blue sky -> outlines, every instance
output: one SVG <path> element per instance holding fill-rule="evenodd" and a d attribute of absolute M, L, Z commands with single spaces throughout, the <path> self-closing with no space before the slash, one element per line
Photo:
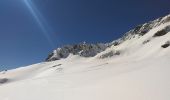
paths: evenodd
<path fill-rule="evenodd" d="M 5 69 L 10 69 L 44 61 L 48 54 L 54 49 L 60 46 L 67 44 L 73 44 L 85 41 L 89 43 L 104 42 L 109 42 L 122 36 L 126 32 L 134 27 L 139 24 L 142 24 L 148 21 L 153 20 L 159 17 L 164 16 L 170 13 L 170 0 L 24 0 L 0 0 L 0 70 Z"/>

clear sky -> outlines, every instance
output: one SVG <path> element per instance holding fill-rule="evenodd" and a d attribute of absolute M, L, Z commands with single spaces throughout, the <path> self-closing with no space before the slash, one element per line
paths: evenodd
<path fill-rule="evenodd" d="M 73 44 L 85 41 L 89 43 L 104 42 L 109 42 L 122 36 L 126 32 L 134 27 L 139 24 L 142 24 L 146 22 L 168 14 L 170 13 L 170 0 L 0 0 L 0 70 L 5 69 L 10 69 L 44 61 L 48 54 L 54 49 L 60 46 L 67 44 Z"/>

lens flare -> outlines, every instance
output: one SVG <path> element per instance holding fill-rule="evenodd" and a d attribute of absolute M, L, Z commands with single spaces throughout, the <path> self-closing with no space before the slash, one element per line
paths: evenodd
<path fill-rule="evenodd" d="M 35 19 L 37 23 L 41 29 L 43 34 L 51 46 L 54 47 L 54 45 L 49 35 L 49 34 L 51 31 L 49 28 L 49 27 L 43 17 L 40 12 L 31 0 L 24 0 L 24 2 L 27 7 L 32 15 Z"/>

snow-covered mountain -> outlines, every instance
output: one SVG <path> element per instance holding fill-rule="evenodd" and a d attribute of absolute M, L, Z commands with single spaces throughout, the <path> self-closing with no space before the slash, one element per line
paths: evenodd
<path fill-rule="evenodd" d="M 170 100 L 170 33 L 170 15 L 158 19 L 141 25 L 140 25 L 126 33 L 123 37 L 110 43 L 102 44 L 90 44 L 82 43 L 75 45 L 70 45 L 64 46 L 55 50 L 47 57 L 46 61 L 36 64 L 20 68 L 7 71 L 0 72 L 0 100 Z"/>
<path fill-rule="evenodd" d="M 125 34 L 123 37 L 110 43 L 102 44 L 103 43 L 97 44 L 86 44 L 85 42 L 83 43 L 72 45 L 67 45 L 60 48 L 58 48 L 51 53 L 49 55 L 46 61 L 52 61 L 59 60 L 63 58 L 67 58 L 70 54 L 77 55 L 84 57 L 93 57 L 97 55 L 99 53 L 103 51 L 105 51 L 105 49 L 110 47 L 114 45 L 115 46 L 116 46 L 128 40 L 132 40 L 130 39 L 137 37 L 139 38 L 142 37 L 147 33 L 154 28 L 155 28 L 164 24 L 170 22 L 170 15 L 164 17 L 162 17 L 144 24 L 140 25 L 139 25 L 133 29 L 126 33 Z M 169 32 L 170 28 L 170 26 L 168 26 L 163 29 L 167 34 Z M 115 53 L 117 55 L 119 55 L 119 52 L 111 52 L 108 56 L 114 55 L 112 54 L 113 53 Z M 145 43 L 150 41 L 148 40 L 147 40 L 143 42 Z"/>

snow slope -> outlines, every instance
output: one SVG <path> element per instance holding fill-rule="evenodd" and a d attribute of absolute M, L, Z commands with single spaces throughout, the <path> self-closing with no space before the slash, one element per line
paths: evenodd
<path fill-rule="evenodd" d="M 107 49 L 93 57 L 83 57 L 76 55 L 70 54 L 67 58 L 59 60 L 48 62 L 44 62 L 12 70 L 5 72 L 0 72 L 0 80 L 7 79 L 7 81 L 0 83 L 0 100 L 170 100 L 170 47 L 163 48 L 162 45 L 167 44 L 168 46 L 170 39 L 170 33 L 169 28 L 164 32 L 161 31 L 170 26 L 170 22 L 168 20 L 166 23 L 162 23 L 154 27 L 142 36 L 138 34 L 129 34 L 128 38 L 121 42 L 117 45 L 111 45 L 107 47 Z M 160 33 L 161 32 L 160 36 L 155 36 L 156 33 Z M 163 18 L 170 17 L 167 16 Z"/>

